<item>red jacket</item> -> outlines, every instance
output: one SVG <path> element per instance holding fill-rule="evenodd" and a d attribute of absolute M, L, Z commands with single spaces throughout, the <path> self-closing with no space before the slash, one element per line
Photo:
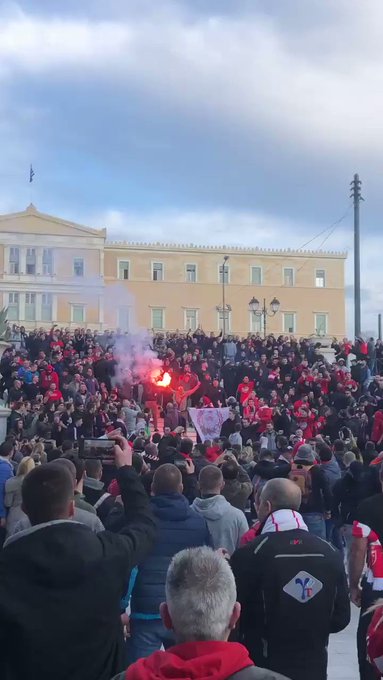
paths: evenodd
<path fill-rule="evenodd" d="M 56 389 L 52 391 L 48 390 L 46 396 L 48 396 L 47 403 L 51 403 L 62 400 L 62 394 L 60 390 L 56 388 Z"/>
<path fill-rule="evenodd" d="M 374 443 L 377 443 L 383 435 L 383 411 L 379 410 L 374 415 L 371 439 Z"/>
<path fill-rule="evenodd" d="M 208 448 L 207 448 L 206 452 L 206 456 L 207 460 L 211 463 L 214 463 L 222 452 L 222 451 L 219 446 L 215 445 Z"/>
<path fill-rule="evenodd" d="M 258 520 L 256 520 L 256 521 L 250 529 L 244 534 L 242 536 L 240 540 L 240 547 L 244 546 L 251 542 L 259 535 L 260 535 L 263 524 Z"/>
<path fill-rule="evenodd" d="M 257 412 L 257 418 L 259 419 L 260 423 L 260 432 L 263 432 L 266 428 L 266 424 L 272 422 L 273 413 L 273 409 L 265 405 L 260 407 L 259 408 Z"/>
<path fill-rule="evenodd" d="M 367 653 L 370 663 L 373 665 L 377 672 L 377 678 L 383 676 L 383 605 L 377 607 L 374 613 L 367 632 Z"/>
<path fill-rule="evenodd" d="M 240 383 L 238 387 L 238 391 L 240 395 L 240 403 L 242 404 L 247 400 L 254 389 L 254 382 L 252 381 L 247 382 L 249 383 Z"/>
<path fill-rule="evenodd" d="M 57 373 L 53 370 L 46 369 L 41 371 L 40 384 L 42 389 L 46 390 L 50 388 L 51 383 L 55 383 L 57 390 L 59 387 L 59 378 Z"/>
<path fill-rule="evenodd" d="M 158 651 L 145 658 L 141 658 L 127 669 L 124 680 L 173 680 L 182 678 L 189 680 L 225 680 L 236 673 L 250 666 L 254 665 L 249 656 L 247 649 L 241 644 L 234 642 L 212 641 L 202 641 L 198 642 L 188 642 L 170 648 L 166 651 Z"/>

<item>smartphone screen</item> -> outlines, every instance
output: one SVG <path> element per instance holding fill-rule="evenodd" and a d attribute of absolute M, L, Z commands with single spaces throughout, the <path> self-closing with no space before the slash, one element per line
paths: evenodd
<path fill-rule="evenodd" d="M 115 440 L 109 439 L 102 439 L 87 438 L 79 440 L 79 457 L 87 459 L 114 460 L 114 452 Z"/>

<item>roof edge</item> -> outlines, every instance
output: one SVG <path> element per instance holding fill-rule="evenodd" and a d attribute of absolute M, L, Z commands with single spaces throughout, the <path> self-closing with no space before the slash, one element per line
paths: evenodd
<path fill-rule="evenodd" d="M 26 209 L 22 211 L 0 215 L 0 222 L 12 219 L 15 219 L 31 215 L 33 215 L 41 219 L 53 222 L 74 228 L 85 233 L 105 238 L 107 233 L 106 228 L 96 229 L 71 221 L 64 219 L 45 213 L 40 212 L 34 205 L 33 203 L 30 203 Z"/>
<path fill-rule="evenodd" d="M 300 257 L 304 256 L 309 257 L 334 257 L 346 260 L 348 255 L 347 251 L 304 250 L 287 248 L 283 249 L 266 248 L 217 245 L 210 246 L 208 245 L 183 244 L 168 242 L 160 242 L 118 241 L 106 240 L 105 247 L 109 249 L 118 248 L 135 248 L 150 249 L 155 248 L 207 252 L 214 252 L 226 254 L 237 253 L 260 255 L 268 255 L 295 256 Z"/>

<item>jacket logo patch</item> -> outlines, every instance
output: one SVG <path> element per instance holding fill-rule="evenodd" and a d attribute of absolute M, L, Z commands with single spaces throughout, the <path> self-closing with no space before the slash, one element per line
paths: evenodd
<path fill-rule="evenodd" d="M 301 603 L 306 603 L 315 597 L 323 588 L 323 583 L 321 582 L 306 571 L 300 571 L 284 586 L 283 591 Z"/>

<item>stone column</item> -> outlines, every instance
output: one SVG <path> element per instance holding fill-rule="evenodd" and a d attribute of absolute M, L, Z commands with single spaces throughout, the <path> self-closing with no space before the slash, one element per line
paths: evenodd
<path fill-rule="evenodd" d="M 6 407 L 5 407 L 0 404 L 0 443 L 4 442 L 6 437 L 7 431 L 7 420 L 12 410 Z"/>

